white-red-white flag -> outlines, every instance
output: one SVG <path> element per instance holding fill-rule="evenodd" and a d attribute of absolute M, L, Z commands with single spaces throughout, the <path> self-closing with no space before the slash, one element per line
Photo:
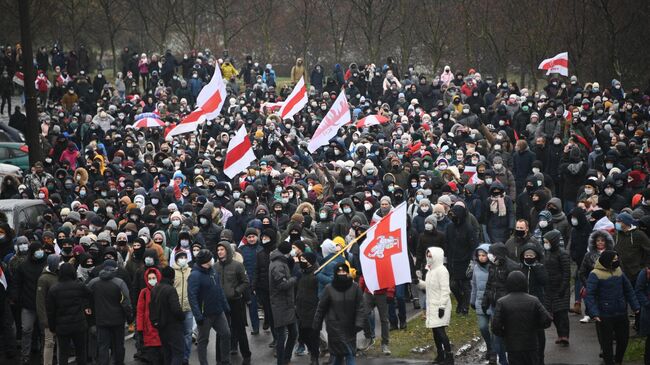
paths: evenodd
<path fill-rule="evenodd" d="M 169 131 L 166 136 L 171 136 L 171 137 L 182 134 L 196 131 L 198 127 L 205 119 L 205 112 L 201 108 L 197 108 L 192 112 L 182 119 L 182 121 Z"/>
<path fill-rule="evenodd" d="M 541 62 L 538 69 L 547 71 L 546 75 L 553 73 L 558 73 L 564 76 L 568 76 L 568 52 L 562 52 L 551 58 L 546 59 Z"/>
<path fill-rule="evenodd" d="M 219 114 L 225 102 L 227 94 L 226 89 L 226 85 L 224 81 L 219 67 L 216 67 L 214 74 L 209 83 L 202 88 L 197 98 L 197 107 L 203 110 L 206 119 L 215 119 Z"/>
<path fill-rule="evenodd" d="M 331 138 L 335 136 L 339 128 L 351 122 L 351 118 L 350 111 L 344 89 L 341 89 L 341 91 L 330 109 L 311 138 L 308 147 L 308 152 L 313 153 L 320 147 L 327 144 Z"/>
<path fill-rule="evenodd" d="M 251 143 L 244 124 L 242 126 L 230 140 L 224 164 L 224 173 L 231 179 L 249 167 L 251 163 L 256 159 L 256 157 L 253 151 Z"/>
<path fill-rule="evenodd" d="M 360 129 L 366 127 L 370 127 L 376 125 L 384 124 L 390 120 L 386 117 L 382 115 L 369 115 L 357 121 L 356 126 L 356 127 Z"/>
<path fill-rule="evenodd" d="M 7 280 L 3 270 L 0 266 L 0 285 L 2 285 L 7 291 L 8 285 Z"/>
<path fill-rule="evenodd" d="M 14 74 L 14 76 L 12 80 L 14 83 L 22 87 L 24 86 L 24 75 L 22 72 L 18 71 Z"/>
<path fill-rule="evenodd" d="M 368 229 L 366 237 L 360 247 L 360 261 L 365 283 L 370 291 L 388 288 L 398 285 L 411 282 L 411 277 L 407 246 L 407 214 L 406 201 L 396 207 L 377 223 Z"/>
<path fill-rule="evenodd" d="M 281 119 L 290 119 L 297 113 L 304 108 L 308 101 L 307 93 L 305 85 L 304 77 L 302 77 L 295 86 L 292 91 L 283 104 L 279 112 Z"/>

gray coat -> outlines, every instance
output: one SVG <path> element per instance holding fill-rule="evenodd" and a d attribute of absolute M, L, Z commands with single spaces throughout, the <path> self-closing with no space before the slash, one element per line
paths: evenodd
<path fill-rule="evenodd" d="M 296 323 L 297 319 L 296 315 L 294 299 L 294 289 L 298 280 L 291 275 L 291 271 L 287 263 L 287 257 L 276 249 L 270 253 L 269 279 L 270 299 L 273 317 L 273 321 L 276 328 L 285 326 Z"/>
<path fill-rule="evenodd" d="M 230 300 L 242 298 L 243 294 L 249 289 L 250 285 L 248 278 L 245 271 L 244 265 L 240 262 L 233 260 L 233 250 L 229 243 L 225 242 L 221 242 L 215 247 L 224 247 L 228 253 L 224 261 L 219 260 L 215 263 L 214 268 L 219 275 L 221 285 L 225 293 L 226 299 Z"/>

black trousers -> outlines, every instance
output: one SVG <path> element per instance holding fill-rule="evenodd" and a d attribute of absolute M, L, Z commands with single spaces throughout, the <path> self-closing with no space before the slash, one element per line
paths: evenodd
<path fill-rule="evenodd" d="M 509 365 L 539 365 L 539 358 L 537 350 L 533 350 L 529 351 L 521 351 L 507 352 L 508 362 Z"/>
<path fill-rule="evenodd" d="M 271 306 L 270 301 L 270 292 L 262 290 L 257 290 L 256 293 L 258 299 L 262 306 L 264 314 L 264 321 L 266 325 L 271 331 L 272 335 L 275 340 L 276 334 L 275 328 L 273 324 L 273 318 Z"/>
<path fill-rule="evenodd" d="M 98 365 L 109 365 L 109 359 L 112 359 L 112 363 L 115 365 L 124 365 L 125 350 L 124 345 L 124 328 L 123 324 L 118 326 L 97 326 L 97 338 L 98 356 L 97 361 Z"/>
<path fill-rule="evenodd" d="M 162 345 L 163 365 L 181 365 L 183 361 L 185 345 L 184 341 L 182 321 L 177 325 L 172 325 L 159 329 L 159 335 Z"/>
<path fill-rule="evenodd" d="M 601 321 L 595 323 L 600 332 L 601 346 L 603 353 L 603 360 L 606 365 L 622 362 L 628 344 L 629 336 L 629 321 L 626 315 L 614 317 L 601 317 Z M 613 341 L 616 340 L 616 350 L 614 354 L 613 350 Z"/>
<path fill-rule="evenodd" d="M 80 332 L 68 335 L 57 335 L 56 337 L 58 349 L 58 365 L 68 365 L 68 360 L 72 351 L 71 344 L 73 344 L 76 358 L 76 364 L 81 365 L 85 365 L 87 357 L 86 346 L 86 331 Z"/>
<path fill-rule="evenodd" d="M 451 278 L 451 286 L 450 288 L 453 294 L 456 299 L 458 304 L 457 308 L 457 312 L 469 312 L 469 303 L 471 295 L 471 281 L 468 279 L 459 279 Z"/>
<path fill-rule="evenodd" d="M 310 323 L 301 323 L 301 325 L 299 328 L 299 341 L 305 344 L 309 352 L 312 359 L 318 359 L 320 352 L 319 345 L 320 347 L 320 331 L 315 330 L 311 326 L 307 327 Z"/>
<path fill-rule="evenodd" d="M 451 347 L 449 339 L 446 333 L 445 327 L 439 327 L 435 328 L 432 328 L 433 336 L 437 351 L 438 355 L 442 355 L 443 351 L 448 353 L 451 352 Z"/>
<path fill-rule="evenodd" d="M 570 326 L 568 314 L 568 310 L 562 310 L 564 311 L 553 312 L 553 321 L 555 325 L 558 337 L 569 337 L 570 330 Z"/>
<path fill-rule="evenodd" d="M 240 297 L 239 299 L 229 299 L 228 302 L 231 310 L 228 316 L 228 319 L 230 323 L 231 333 L 231 343 L 235 343 L 239 344 L 239 347 L 242 357 L 247 358 L 251 358 L 251 353 L 246 332 L 246 309 L 243 301 Z"/>

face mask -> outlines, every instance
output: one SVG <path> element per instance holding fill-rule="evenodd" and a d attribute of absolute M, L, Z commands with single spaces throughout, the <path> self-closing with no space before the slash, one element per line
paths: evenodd
<path fill-rule="evenodd" d="M 560 138 L 556 138 L 555 140 L 554 138 L 554 144 L 556 145 L 560 145 L 561 143 L 562 142 Z"/>
<path fill-rule="evenodd" d="M 113 208 L 109 206 L 107 208 L 106 206 L 106 211 L 108 214 L 112 214 L 113 212 Z"/>
<path fill-rule="evenodd" d="M 497 164 L 499 163 L 495 164 L 494 165 L 494 169 L 499 170 L 504 166 L 501 164 Z"/>
<path fill-rule="evenodd" d="M 327 218 L 327 214 L 326 212 L 323 212 L 319 213 L 320 220 L 321 219 L 325 219 Z"/>
<path fill-rule="evenodd" d="M 242 214 L 244 210 L 242 209 L 244 208 L 236 208 L 235 211 L 240 214 Z"/>
<path fill-rule="evenodd" d="M 79 193 L 80 197 L 84 197 L 86 195 L 86 191 L 84 190 L 80 190 Z"/>
<path fill-rule="evenodd" d="M 290 252 L 290 256 L 292 257 L 296 257 L 297 253 L 295 249 L 291 248 L 293 249 Z"/>
<path fill-rule="evenodd" d="M 591 188 L 585 188 L 584 190 L 585 194 L 590 195 L 592 195 L 594 192 L 595 191 Z"/>
<path fill-rule="evenodd" d="M 185 248 L 189 247 L 190 242 L 188 241 L 190 240 L 184 239 L 179 241 L 181 242 L 180 243 L 181 247 Z"/>
<path fill-rule="evenodd" d="M 373 205 L 369 203 L 365 204 L 364 205 L 364 209 L 367 211 L 371 210 L 373 207 Z"/>
<path fill-rule="evenodd" d="M 174 219 L 176 220 L 172 220 L 172 226 L 176 227 L 180 226 L 181 223 L 180 220 Z"/>
<path fill-rule="evenodd" d="M 42 250 L 38 250 L 34 252 L 34 257 L 36 260 L 40 260 L 41 259 L 44 257 L 44 251 Z"/>
<path fill-rule="evenodd" d="M 157 279 L 149 279 L 148 282 L 149 285 L 153 287 L 154 286 L 157 284 Z"/>
<path fill-rule="evenodd" d="M 524 264 L 527 266 L 531 266 L 535 264 L 536 262 L 536 258 L 524 258 Z"/>
<path fill-rule="evenodd" d="M 515 230 L 515 234 L 516 236 L 521 238 L 525 237 L 526 233 L 526 231 L 524 230 Z"/>
<path fill-rule="evenodd" d="M 28 244 L 21 244 L 19 245 L 18 246 L 18 250 L 21 252 L 27 252 L 28 250 Z"/>
<path fill-rule="evenodd" d="M 620 222 L 616 222 L 615 225 L 615 229 L 618 231 L 623 231 L 623 228 L 621 223 Z"/>
<path fill-rule="evenodd" d="M 485 181 L 486 184 L 488 185 L 492 184 L 493 180 L 492 178 L 486 178 Z"/>
<path fill-rule="evenodd" d="M 548 221 L 544 220 L 540 220 L 539 223 L 539 227 L 542 228 L 546 228 L 548 225 Z"/>
<path fill-rule="evenodd" d="M 611 268 L 614 270 L 620 267 L 620 262 L 618 261 L 613 261 L 611 264 Z"/>
<path fill-rule="evenodd" d="M 532 172 L 535 174 L 540 173 L 540 169 L 536 167 L 534 167 L 533 169 L 532 167 Z"/>
<path fill-rule="evenodd" d="M 236 200 L 240 198 L 241 193 L 239 192 L 233 192 L 233 198 Z"/>
<path fill-rule="evenodd" d="M 148 266 L 153 266 L 154 264 L 154 259 L 150 257 L 146 257 L 144 260 L 145 265 Z"/>
<path fill-rule="evenodd" d="M 202 225 L 206 225 L 208 223 L 208 219 L 203 217 L 202 216 L 199 220 L 200 224 Z"/>
<path fill-rule="evenodd" d="M 424 196 L 422 195 L 416 195 L 416 201 L 418 201 L 418 202 L 424 198 Z"/>
<path fill-rule="evenodd" d="M 433 214 L 437 221 L 441 221 L 444 219 L 445 215 L 442 213 L 435 213 Z"/>
<path fill-rule="evenodd" d="M 188 263 L 188 259 L 186 258 L 179 258 L 177 261 L 177 263 L 180 268 L 184 268 L 187 267 Z"/>
<path fill-rule="evenodd" d="M 605 188 L 604 191 L 607 196 L 612 196 L 615 191 L 615 189 L 613 188 Z"/>
<path fill-rule="evenodd" d="M 425 225 L 425 230 L 428 231 L 432 231 L 434 227 L 433 224 L 428 223 L 426 224 Z"/>
<path fill-rule="evenodd" d="M 544 243 L 544 245 L 543 245 L 545 250 L 547 250 L 547 251 L 551 249 L 551 244 L 549 243 Z"/>
<path fill-rule="evenodd" d="M 488 260 L 493 263 L 497 262 L 496 261 L 496 257 L 491 253 L 488 253 L 487 256 L 488 256 Z"/>
<path fill-rule="evenodd" d="M 252 200 L 248 198 L 245 199 L 246 204 L 251 205 L 253 204 Z"/>
<path fill-rule="evenodd" d="M 352 211 L 350 207 L 345 207 L 344 209 L 343 207 L 343 212 L 346 214 L 350 214 Z"/>
<path fill-rule="evenodd" d="M 38 199 L 43 199 L 45 198 L 45 194 L 43 193 L 39 193 L 38 197 L 40 198 Z"/>
<path fill-rule="evenodd" d="M 577 226 L 579 223 L 578 218 L 572 217 L 571 219 L 571 223 L 573 226 Z"/>

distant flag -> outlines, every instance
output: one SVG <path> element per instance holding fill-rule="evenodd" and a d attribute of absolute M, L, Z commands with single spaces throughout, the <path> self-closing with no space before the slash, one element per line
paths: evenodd
<path fill-rule="evenodd" d="M 256 157 L 253 151 L 251 143 L 247 133 L 245 125 L 242 125 L 240 129 L 236 133 L 229 141 L 228 148 L 224 164 L 224 173 L 231 179 L 249 167 L 251 163 L 256 159 Z"/>
<path fill-rule="evenodd" d="M 335 136 L 339 128 L 351 122 L 351 115 L 344 89 L 342 89 L 328 112 L 321 122 L 311 138 L 308 147 L 308 151 L 313 154 L 318 148 L 329 143 L 329 140 Z"/>
<path fill-rule="evenodd" d="M 376 125 L 384 124 L 390 120 L 386 117 L 381 115 L 369 115 L 357 121 L 356 126 L 359 129 L 366 127 L 370 127 Z"/>
<path fill-rule="evenodd" d="M 302 77 L 295 86 L 292 91 L 283 104 L 279 112 L 281 119 L 290 119 L 297 113 L 304 108 L 308 101 L 308 98 L 304 80 L 304 77 Z"/>
<path fill-rule="evenodd" d="M 24 87 L 24 74 L 21 72 L 19 71 L 14 74 L 13 81 L 14 83 L 22 87 Z"/>
<path fill-rule="evenodd" d="M 538 69 L 547 71 L 546 75 L 553 73 L 558 73 L 564 76 L 568 76 L 568 52 L 562 52 L 551 58 L 546 59 L 541 62 Z"/>

